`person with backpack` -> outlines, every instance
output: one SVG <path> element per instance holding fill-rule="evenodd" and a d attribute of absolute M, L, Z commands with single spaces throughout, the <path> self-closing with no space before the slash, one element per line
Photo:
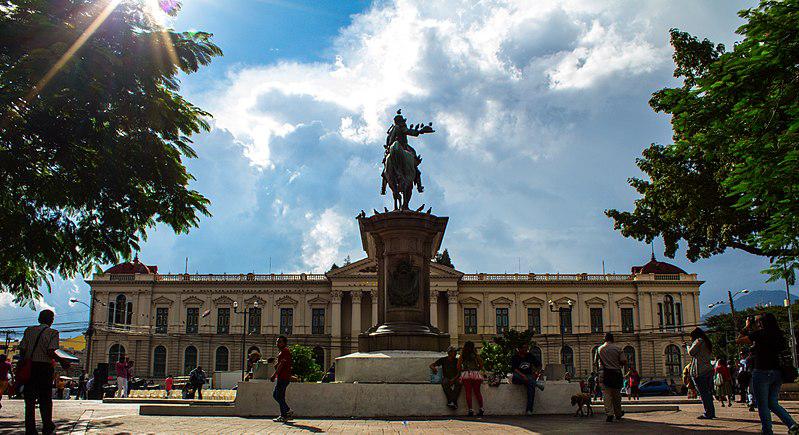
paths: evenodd
<path fill-rule="evenodd" d="M 189 377 L 189 381 L 195 391 L 198 400 L 202 400 L 202 386 L 207 382 L 207 377 L 201 366 L 198 365 L 195 369 L 191 371 Z"/>
<path fill-rule="evenodd" d="M 799 426 L 786 410 L 779 404 L 778 400 L 783 380 L 783 369 L 792 369 L 795 378 L 795 369 L 781 362 L 780 355 L 786 348 L 786 340 L 777 322 L 776 317 L 771 313 L 767 312 L 757 317 L 756 321 L 748 317 L 745 326 L 736 342 L 741 345 L 752 345 L 751 351 L 754 357 L 752 371 L 752 392 L 756 402 L 761 425 L 762 433 L 768 435 L 773 434 L 771 413 L 775 413 L 789 429 L 788 434 L 799 434 Z"/>
<path fill-rule="evenodd" d="M 42 434 L 52 434 L 55 430 L 55 425 L 52 418 L 52 393 L 54 374 L 54 367 L 53 360 L 59 362 L 64 370 L 69 369 L 70 363 L 55 353 L 59 348 L 59 332 L 51 327 L 54 321 L 54 312 L 50 310 L 42 310 L 38 316 L 39 325 L 27 328 L 19 345 L 19 353 L 23 358 L 17 367 L 16 374 L 18 383 L 24 385 L 25 415 L 25 423 L 26 433 L 37 433 L 35 414 L 36 402 L 38 401 L 42 422 Z"/>

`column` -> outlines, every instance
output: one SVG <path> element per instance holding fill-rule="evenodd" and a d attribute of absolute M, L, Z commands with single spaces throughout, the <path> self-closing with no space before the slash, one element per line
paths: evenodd
<path fill-rule="evenodd" d="M 438 291 L 430 291 L 430 324 L 434 327 L 438 327 L 437 304 L 438 295 Z"/>
<path fill-rule="evenodd" d="M 458 306 L 457 291 L 447 291 L 448 303 L 448 323 L 451 345 L 458 347 Z"/>
<path fill-rule="evenodd" d="M 335 358 L 341 355 L 341 292 L 334 289 L 331 293 L 331 358 Z"/>
<path fill-rule="evenodd" d="M 362 294 L 361 290 L 351 291 L 352 307 L 352 322 L 351 339 L 357 343 L 358 336 L 361 332 L 361 306 Z"/>
<path fill-rule="evenodd" d="M 376 290 L 370 291 L 371 295 L 371 309 L 372 317 L 371 315 L 372 322 L 372 326 L 376 326 L 378 323 L 378 295 Z"/>

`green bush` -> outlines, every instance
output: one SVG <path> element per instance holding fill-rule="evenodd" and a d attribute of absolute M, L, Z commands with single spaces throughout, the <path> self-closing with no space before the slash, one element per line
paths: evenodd
<path fill-rule="evenodd" d="M 483 340 L 480 355 L 483 360 L 485 370 L 498 374 L 504 375 L 511 372 L 511 360 L 520 345 L 526 343 L 531 346 L 535 344 L 532 340 L 532 332 L 528 330 L 520 331 L 511 329 L 506 332 L 493 338 L 491 342 Z"/>
<path fill-rule="evenodd" d="M 292 368 L 293 374 L 297 376 L 302 381 L 314 382 L 320 380 L 322 376 L 322 369 L 316 362 L 314 358 L 313 349 L 310 347 L 299 344 L 294 344 L 289 346 L 292 357 Z"/>

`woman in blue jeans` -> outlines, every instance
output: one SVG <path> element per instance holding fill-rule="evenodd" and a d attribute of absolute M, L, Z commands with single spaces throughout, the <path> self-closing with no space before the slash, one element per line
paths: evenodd
<path fill-rule="evenodd" d="M 757 317 L 756 326 L 748 319 L 740 337 L 737 339 L 737 343 L 745 345 L 752 345 L 752 353 L 754 357 L 754 366 L 752 372 L 752 392 L 757 405 L 762 427 L 762 433 L 768 435 L 773 434 L 771 413 L 776 414 L 789 429 L 789 434 L 799 434 L 799 427 L 794 420 L 778 402 L 782 379 L 779 355 L 786 347 L 785 339 L 775 317 L 772 313 L 765 313 Z"/>
<path fill-rule="evenodd" d="M 704 413 L 697 418 L 701 419 L 712 419 L 716 417 L 715 412 L 713 393 L 713 368 L 711 364 L 712 354 L 712 344 L 703 330 L 699 328 L 695 328 L 690 334 L 692 340 L 692 344 L 688 346 L 687 350 L 691 358 L 690 374 L 697 389 L 704 408 Z"/>

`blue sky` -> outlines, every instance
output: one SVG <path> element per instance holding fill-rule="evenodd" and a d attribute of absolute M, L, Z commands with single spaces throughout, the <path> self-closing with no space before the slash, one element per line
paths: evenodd
<path fill-rule="evenodd" d="M 412 142 L 424 159 L 421 168 L 427 191 L 412 202 L 432 206 L 435 213 L 451 217 L 444 241 L 457 268 L 465 272 L 600 273 L 603 261 L 608 272 L 625 273 L 648 260 L 651 248 L 617 234 L 603 212 L 607 208 L 630 209 L 636 196 L 625 179 L 640 175 L 633 161 L 650 142 L 669 143 L 669 118 L 653 113 L 646 103 L 654 90 L 675 84 L 667 31 L 673 26 L 730 46 L 736 39 L 737 11 L 753 3 L 738 1 L 607 1 L 375 1 L 251 1 L 185 0 L 182 11 L 171 24 L 177 29 L 211 31 L 226 55 L 198 73 L 182 79 L 184 95 L 213 114 L 212 131 L 194 137 L 198 158 L 186 163 L 197 179 L 193 186 L 212 200 L 212 214 L 188 235 L 177 236 L 160 227 L 152 230 L 139 258 L 163 272 L 182 272 L 188 256 L 190 272 L 211 273 L 270 272 L 274 272 L 323 271 L 348 255 L 355 259 L 363 257 L 354 215 L 390 204 L 388 198 L 379 196 L 380 163 L 385 132 L 397 107 L 414 123 L 432 121 L 437 132 Z M 691 264 L 680 251 L 673 262 L 703 279 L 701 305 L 720 299 L 727 289 L 782 289 L 780 284 L 767 284 L 760 272 L 766 260 L 733 251 Z M 68 304 L 69 297 L 88 298 L 88 286 L 80 279 L 57 281 L 40 306 L 54 306 L 60 321 L 85 321 L 86 307 Z M 35 314 L 0 298 L 0 325 L 15 325 L 33 321 Z M 655 243 L 655 253 L 662 259 L 662 244 Z"/>

